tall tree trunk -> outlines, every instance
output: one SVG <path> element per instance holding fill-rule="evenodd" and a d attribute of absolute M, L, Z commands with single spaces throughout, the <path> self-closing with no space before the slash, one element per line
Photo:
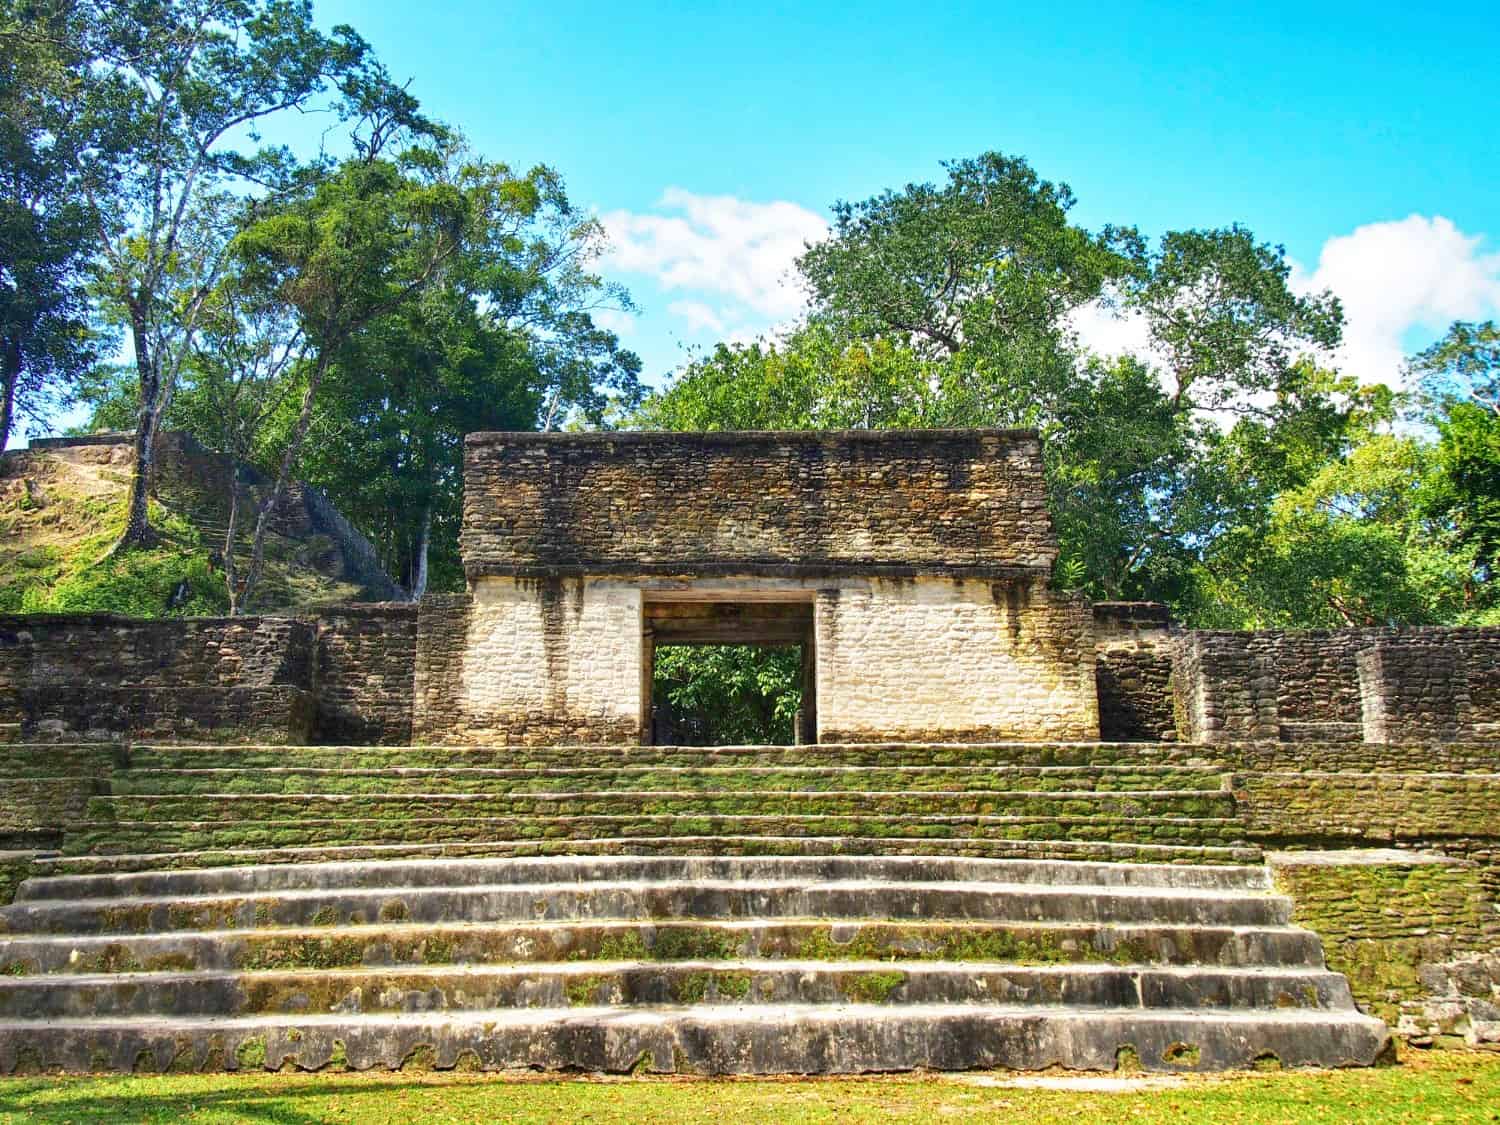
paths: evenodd
<path fill-rule="evenodd" d="M 0 378 L 3 378 L 3 388 L 0 388 L 0 451 L 6 447 L 12 429 L 15 398 L 21 371 L 21 356 L 19 346 L 13 341 L 7 339 L 0 360 Z"/>
<path fill-rule="evenodd" d="M 424 596 L 428 583 L 428 560 L 432 515 L 432 506 L 430 500 L 425 508 L 415 564 L 414 575 L 409 596 L 411 601 L 418 601 Z"/>
<path fill-rule="evenodd" d="M 224 572 L 229 601 L 229 613 L 230 617 L 242 615 L 244 608 L 244 603 L 238 581 L 235 552 L 240 503 L 238 476 L 238 460 L 231 457 L 229 510 L 223 554 Z"/>
<path fill-rule="evenodd" d="M 261 504 L 256 521 L 249 560 L 241 589 L 241 604 L 247 604 L 263 570 L 265 539 L 272 518 L 280 502 L 311 422 L 316 393 L 332 359 L 320 356 L 309 378 L 301 403 L 298 419 L 290 436 L 271 492 Z"/>
<path fill-rule="evenodd" d="M 152 353 L 142 317 L 132 312 L 132 332 L 140 383 L 140 401 L 134 440 L 135 456 L 131 480 L 127 524 L 121 537 L 113 549 L 116 553 L 133 549 L 148 549 L 158 544 L 159 538 L 149 521 L 149 500 L 151 480 L 154 470 L 157 425 L 160 417 L 161 378 L 160 357 Z"/>

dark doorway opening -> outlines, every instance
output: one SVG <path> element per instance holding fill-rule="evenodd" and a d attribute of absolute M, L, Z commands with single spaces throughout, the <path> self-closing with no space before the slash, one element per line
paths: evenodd
<path fill-rule="evenodd" d="M 796 744 L 816 741 L 813 620 L 811 601 L 724 602 L 697 600 L 647 600 L 644 607 L 642 741 L 654 745 Z"/>

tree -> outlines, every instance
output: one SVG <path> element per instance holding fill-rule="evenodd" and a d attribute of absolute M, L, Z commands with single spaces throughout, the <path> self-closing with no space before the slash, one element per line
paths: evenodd
<path fill-rule="evenodd" d="M 923 360 L 908 347 L 892 340 L 850 341 L 824 320 L 814 320 L 778 343 L 720 344 L 711 354 L 687 366 L 668 386 L 647 401 L 633 423 L 647 429 L 690 430 L 817 429 L 916 427 L 942 424 L 941 400 L 934 386 L 939 364 Z"/>
<path fill-rule="evenodd" d="M 712 646 L 667 646 L 657 649 L 652 694 L 669 730 L 667 737 L 686 744 L 789 744 L 794 742 L 796 715 L 802 701 L 801 658 L 796 648 L 737 645 Z"/>
<path fill-rule="evenodd" d="M 257 140 L 256 127 L 278 112 L 311 106 L 335 81 L 361 105 L 384 80 L 354 30 L 341 26 L 327 37 L 313 27 L 309 0 L 73 0 L 68 49 L 72 69 L 68 109 L 93 142 L 74 153 L 74 165 L 96 221 L 99 291 L 128 331 L 139 386 L 133 475 L 122 548 L 149 546 L 154 540 L 147 505 L 157 432 L 226 261 L 233 230 L 223 208 L 203 206 L 204 195 L 279 182 L 285 171 L 287 154 L 274 150 L 245 156 L 234 145 Z M 27 47 L 47 40 L 50 25 L 35 22 L 24 29 Z M 41 11 L 62 10 L 62 0 L 40 6 Z"/>
<path fill-rule="evenodd" d="M 388 569 L 418 598 L 427 586 L 432 551 L 440 583 L 450 588 L 463 582 L 457 551 L 464 433 L 478 430 L 547 428 L 561 423 L 602 425 L 609 408 L 632 409 L 640 401 L 639 359 L 591 320 L 593 309 L 628 305 L 628 296 L 591 273 L 602 235 L 596 220 L 575 216 L 557 173 L 542 166 L 518 176 L 501 164 L 470 161 L 471 172 L 452 174 L 456 183 L 489 181 L 485 216 L 443 268 L 440 281 L 415 299 L 373 321 L 353 337 L 330 372 L 318 446 L 308 463 L 309 476 L 372 536 Z"/>
<path fill-rule="evenodd" d="M 1425 500 L 1429 514 L 1450 524 L 1459 545 L 1473 551 L 1483 579 L 1491 582 L 1500 568 L 1500 330 L 1493 321 L 1477 324 L 1456 321 L 1442 339 L 1412 359 L 1407 371 L 1417 390 L 1419 407 L 1415 420 L 1436 428 L 1435 472 L 1426 489 Z"/>
<path fill-rule="evenodd" d="M 1455 322 L 1442 339 L 1414 357 L 1408 367 L 1408 376 L 1415 382 L 1427 409 L 1440 414 L 1457 402 L 1468 402 L 1500 415 L 1500 329 L 1493 320 L 1482 323 Z"/>
<path fill-rule="evenodd" d="M 367 324 L 415 299 L 439 277 L 441 270 L 468 237 L 495 184 L 479 176 L 469 185 L 449 183 L 431 175 L 437 160 L 431 152 L 413 148 L 394 161 L 373 153 L 346 161 L 334 174 L 310 183 L 300 196 L 259 217 L 236 236 L 231 246 L 243 283 L 269 305 L 281 304 L 300 326 L 301 342 L 294 369 L 301 382 L 300 399 L 285 436 L 273 482 L 257 511 L 246 570 L 236 579 L 233 540 L 226 541 L 226 575 L 231 583 L 232 612 L 249 602 L 263 567 L 265 538 L 311 427 L 323 379 L 353 338 Z"/>
<path fill-rule="evenodd" d="M 810 248 L 797 264 L 812 291 L 814 311 L 836 325 L 848 340 L 883 338 L 908 346 L 920 359 L 944 361 L 951 413 L 995 424 L 1031 424 L 1036 408 L 1071 371 L 1066 345 L 1066 314 L 1100 295 L 1106 283 L 1129 272 L 1139 247 L 1133 232 L 1108 229 L 1098 238 L 1066 221 L 1075 200 L 1068 186 L 1041 180 L 1023 159 L 990 152 L 976 158 L 945 163 L 946 185 L 916 184 L 857 203 L 837 202 L 830 238 Z"/>
<path fill-rule="evenodd" d="M 20 414 L 40 418 L 47 408 L 66 395 L 94 358 L 86 286 L 93 241 L 93 217 L 85 202 L 77 169 L 77 151 L 86 141 L 66 105 L 69 81 L 65 53 L 56 44 L 66 41 L 69 26 L 65 10 L 39 11 L 16 0 L 0 0 L 0 245 L 6 249 L 0 259 L 0 449 L 4 449 Z"/>
<path fill-rule="evenodd" d="M 1276 393 L 1302 353 L 1335 348 L 1341 338 L 1343 318 L 1339 302 L 1330 292 L 1298 296 L 1289 285 L 1290 267 L 1282 247 L 1257 242 L 1251 232 L 1237 225 L 1221 229 L 1168 232 L 1136 271 L 1122 280 L 1123 307 L 1144 317 L 1151 343 L 1152 359 L 1161 364 L 1174 410 L 1257 412 L 1256 394 Z"/>

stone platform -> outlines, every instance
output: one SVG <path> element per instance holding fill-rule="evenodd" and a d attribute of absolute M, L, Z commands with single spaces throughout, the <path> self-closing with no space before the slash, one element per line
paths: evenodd
<path fill-rule="evenodd" d="M 443 860 L 232 867 L 32 878 L 0 916 L 0 1070 L 193 1069 L 451 1066 L 699 1073 L 824 1073 L 984 1067 L 1112 1069 L 1125 1057 L 1152 1069 L 1210 1070 L 1258 1065 L 1370 1065 L 1389 1048 L 1385 1025 L 1356 1011 L 1345 980 L 1325 969 L 1317 937 L 1290 925 L 1290 901 L 1273 893 L 1264 867 L 839 856 L 706 858 L 625 857 Z"/>
<path fill-rule="evenodd" d="M 0 1071 L 463 1066 L 697 1073 L 821 1073 L 986 1067 L 1111 1069 L 1126 1060 L 1153 1069 L 1371 1065 L 1390 1049 L 1385 1024 L 1358 1012 L 1344 978 L 1327 970 L 1317 936 L 1292 924 L 1291 901 L 1275 891 L 1223 761 L 1196 747 L 1083 745 L 891 746 L 686 748 L 10 746 L 0 756 L 4 845 L 42 848 L 10 865 L 27 877 L 0 916 Z"/>

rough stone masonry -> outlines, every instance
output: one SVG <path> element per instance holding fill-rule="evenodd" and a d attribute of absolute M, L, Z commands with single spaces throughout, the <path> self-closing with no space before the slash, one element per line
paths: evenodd
<path fill-rule="evenodd" d="M 1058 549 L 1046 505 L 1040 442 L 1033 431 L 977 431 L 740 433 L 474 434 L 467 439 L 462 550 L 471 590 L 467 601 L 419 622 L 415 728 L 419 738 L 495 742 L 629 742 L 649 740 L 652 634 L 642 623 L 660 602 L 811 605 L 811 732 L 818 742 L 1090 739 L 1098 737 L 1092 618 L 1084 600 L 1052 590 L 1048 577 Z"/>
<path fill-rule="evenodd" d="M 348 606 L 294 619 L 132 621 L 108 615 L 0 615 L 0 726 L 27 740 L 127 739 L 345 743 L 644 743 L 652 740 L 651 672 L 656 646 L 668 643 L 797 643 L 804 656 L 803 742 L 986 742 L 1063 740 L 1405 744 L 1489 741 L 1500 735 L 1500 629 L 1417 628 L 1236 632 L 1182 631 L 1162 606 L 1086 602 L 1050 586 L 1057 546 L 1046 504 L 1040 440 L 1029 430 L 735 433 L 473 434 L 467 439 L 462 547 L 469 589 L 409 605 Z"/>

